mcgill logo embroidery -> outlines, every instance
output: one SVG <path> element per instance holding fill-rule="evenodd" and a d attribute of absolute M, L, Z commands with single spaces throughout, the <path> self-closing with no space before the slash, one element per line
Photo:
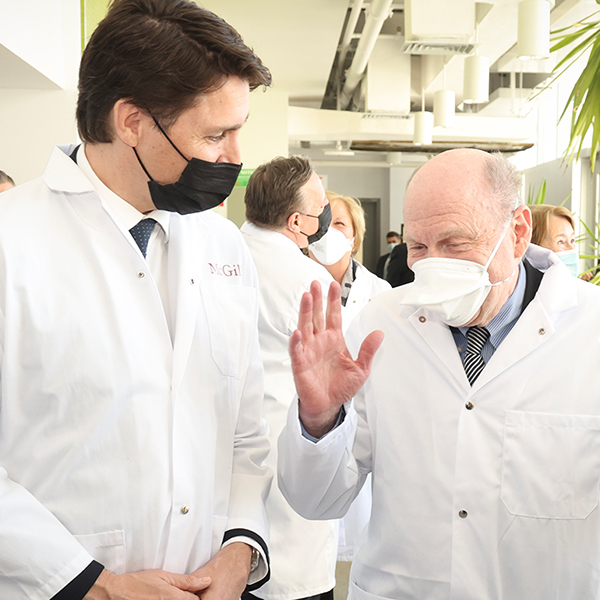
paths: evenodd
<path fill-rule="evenodd" d="M 239 264 L 231 265 L 227 264 L 223 265 L 208 263 L 210 270 L 210 275 L 217 275 L 227 277 L 241 277 L 241 269 Z"/>

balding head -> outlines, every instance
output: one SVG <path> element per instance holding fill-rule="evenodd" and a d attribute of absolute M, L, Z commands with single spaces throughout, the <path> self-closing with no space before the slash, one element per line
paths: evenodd
<path fill-rule="evenodd" d="M 457 149 L 437 155 L 417 171 L 409 183 L 404 201 L 405 238 L 408 245 L 408 266 L 425 258 L 440 257 L 471 261 L 483 265 L 487 263 L 495 246 L 506 232 L 505 236 L 488 270 L 491 283 L 507 280 L 507 284 L 492 289 L 473 325 L 485 325 L 494 317 L 513 291 L 517 280 L 518 265 L 527 248 L 531 234 L 531 214 L 526 207 L 517 207 L 520 178 L 516 170 L 501 156 L 470 149 Z"/>

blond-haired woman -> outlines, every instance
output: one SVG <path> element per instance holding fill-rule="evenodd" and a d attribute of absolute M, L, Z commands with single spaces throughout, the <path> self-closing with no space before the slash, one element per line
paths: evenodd
<path fill-rule="evenodd" d="M 322 242 L 309 245 L 309 256 L 323 265 L 342 287 L 342 319 L 344 331 L 362 308 L 378 293 L 391 289 L 390 284 L 372 273 L 352 256 L 361 248 L 366 228 L 364 212 L 358 199 L 327 190 L 326 194 L 331 206 L 332 219 L 327 235 L 322 238 Z M 345 561 L 352 560 L 362 532 L 368 521 L 371 508 L 371 498 L 370 479 L 367 479 L 361 491 L 340 523 L 338 554 L 338 560 Z"/>
<path fill-rule="evenodd" d="M 575 223 L 572 213 L 564 207 L 543 204 L 531 206 L 532 218 L 532 243 L 554 251 L 570 270 L 573 275 L 577 277 L 579 270 L 579 257 L 575 237 Z M 580 277 L 588 282 L 592 277 L 592 273 L 585 273 Z"/>
<path fill-rule="evenodd" d="M 326 194 L 331 206 L 332 218 L 330 228 L 336 231 L 330 231 L 319 243 L 309 245 L 309 256 L 325 267 L 342 288 L 342 303 L 344 307 L 342 313 L 344 331 L 356 315 L 374 296 L 383 291 L 391 289 L 389 283 L 373 274 L 353 257 L 361 247 L 366 229 L 364 211 L 358 199 L 327 190 Z"/>

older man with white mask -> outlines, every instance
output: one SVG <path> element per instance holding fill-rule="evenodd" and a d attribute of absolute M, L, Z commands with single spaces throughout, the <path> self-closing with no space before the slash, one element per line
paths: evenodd
<path fill-rule="evenodd" d="M 326 320 L 318 308 L 321 294 L 316 284 L 304 298 L 299 324 L 290 345 L 299 400 L 280 439 L 280 488 L 301 515 L 317 519 L 343 516 L 368 474 L 372 473 L 373 507 L 370 523 L 353 564 L 349 598 L 430 599 L 529 599 L 595 597 L 600 586 L 600 510 L 598 506 L 600 475 L 600 354 L 598 350 L 600 319 L 600 290 L 575 279 L 553 254 L 529 243 L 532 228 L 529 208 L 518 204 L 519 176 L 503 158 L 473 150 L 455 150 L 438 155 L 419 170 L 409 184 L 405 199 L 405 221 L 410 265 L 417 275 L 414 283 L 376 297 L 350 327 L 347 350 L 340 329 L 339 290 L 330 290 Z"/>

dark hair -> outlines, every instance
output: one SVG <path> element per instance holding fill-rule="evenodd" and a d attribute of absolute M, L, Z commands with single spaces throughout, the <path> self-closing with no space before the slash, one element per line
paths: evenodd
<path fill-rule="evenodd" d="M 229 76 L 235 76 L 249 83 L 251 89 L 272 83 L 270 72 L 234 29 L 218 16 L 188 0 L 113 0 L 106 15 L 92 35 L 84 51 L 79 72 L 79 94 L 76 113 L 79 135 L 83 141 L 91 143 L 110 143 L 114 134 L 108 117 L 118 99 L 127 99 L 169 128 L 180 114 L 194 105 L 199 96 L 213 92 L 221 87 Z"/>
<path fill-rule="evenodd" d="M 309 159 L 301 156 L 293 156 L 288 158 L 278 157 L 258 167 L 252 174 L 249 179 L 245 194 L 246 218 L 251 223 L 272 229 L 280 229 L 286 226 L 287 220 L 294 212 L 300 212 L 304 210 L 304 200 L 299 189 L 308 182 L 314 171 Z"/>
<path fill-rule="evenodd" d="M 9 183 L 13 185 L 14 187 L 15 183 L 14 180 L 6 173 L 4 171 L 0 170 L 0 184 Z"/>
<path fill-rule="evenodd" d="M 401 237 L 399 233 L 395 231 L 390 231 L 386 234 L 386 238 L 395 237 L 399 239 L 401 239 Z"/>

